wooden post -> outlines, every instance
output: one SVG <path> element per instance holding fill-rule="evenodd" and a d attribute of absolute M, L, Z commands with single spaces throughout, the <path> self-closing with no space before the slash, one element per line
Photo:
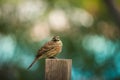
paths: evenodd
<path fill-rule="evenodd" d="M 72 60 L 70 59 L 46 59 L 45 68 L 45 80 L 70 80 L 71 78 L 71 72 Z"/>

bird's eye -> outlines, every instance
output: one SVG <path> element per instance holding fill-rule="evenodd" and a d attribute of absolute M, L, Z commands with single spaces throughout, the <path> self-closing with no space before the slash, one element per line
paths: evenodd
<path fill-rule="evenodd" d="M 56 40 L 59 41 L 59 39 Z"/>

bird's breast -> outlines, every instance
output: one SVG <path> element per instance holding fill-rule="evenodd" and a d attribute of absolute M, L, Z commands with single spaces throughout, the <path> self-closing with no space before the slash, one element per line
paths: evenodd
<path fill-rule="evenodd" d="M 59 51 L 56 53 L 60 53 L 62 50 L 62 46 L 56 46 L 56 51 Z"/>

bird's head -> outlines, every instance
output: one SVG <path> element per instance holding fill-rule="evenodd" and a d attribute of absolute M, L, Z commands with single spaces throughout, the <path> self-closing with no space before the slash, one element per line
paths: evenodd
<path fill-rule="evenodd" d="M 52 41 L 60 41 L 60 37 L 58 36 L 54 36 L 52 39 Z"/>

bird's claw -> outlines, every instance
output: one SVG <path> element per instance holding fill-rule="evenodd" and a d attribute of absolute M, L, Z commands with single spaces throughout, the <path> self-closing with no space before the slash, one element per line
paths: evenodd
<path fill-rule="evenodd" d="M 57 59 L 57 57 L 49 57 L 49 59 Z"/>

